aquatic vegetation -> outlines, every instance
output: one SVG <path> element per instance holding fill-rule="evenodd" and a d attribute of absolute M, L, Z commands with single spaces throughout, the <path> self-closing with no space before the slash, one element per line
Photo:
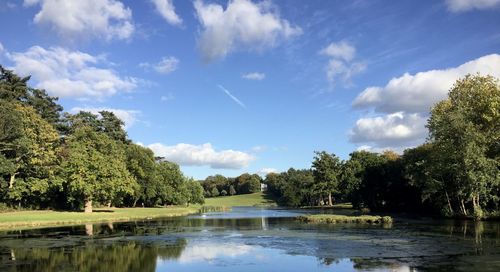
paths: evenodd
<path fill-rule="evenodd" d="M 310 223 L 357 223 L 380 224 L 392 223 L 393 219 L 389 216 L 376 216 L 370 215 L 352 216 L 332 214 L 318 214 L 314 215 L 299 216 L 295 217 L 300 221 Z"/>
<path fill-rule="evenodd" d="M 199 209 L 199 213 L 216 212 L 222 212 L 231 211 L 231 207 L 221 206 L 203 206 Z"/>

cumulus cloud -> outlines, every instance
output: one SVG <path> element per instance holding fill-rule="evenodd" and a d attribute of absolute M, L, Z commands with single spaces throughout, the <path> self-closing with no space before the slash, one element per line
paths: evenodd
<path fill-rule="evenodd" d="M 351 130 L 349 134 L 350 141 L 354 143 L 370 143 L 376 146 L 391 146 L 410 145 L 425 138 L 427 132 L 425 127 L 426 121 L 426 117 L 416 113 L 412 114 L 407 114 L 402 112 L 398 112 L 383 116 L 363 118 L 357 120 L 355 125 Z"/>
<path fill-rule="evenodd" d="M 100 110 L 101 111 L 106 111 L 113 112 L 118 118 L 124 122 L 124 128 L 127 129 L 131 127 L 138 121 L 138 117 L 141 113 L 140 111 L 136 110 L 128 110 L 112 108 L 100 107 L 97 108 L 93 107 L 75 107 L 70 110 L 71 111 L 69 112 L 74 114 L 79 112 L 82 111 L 90 112 L 94 114 L 99 115 Z"/>
<path fill-rule="evenodd" d="M 173 0 L 151 0 L 153 4 L 154 4 L 157 11 L 167 22 L 173 25 L 178 25 L 182 24 L 182 19 L 176 14 L 174 5 L 173 4 Z"/>
<path fill-rule="evenodd" d="M 256 72 L 252 72 L 252 73 L 243 74 L 242 77 L 242 78 L 250 80 L 255 80 L 259 81 L 265 79 L 266 75 L 263 73 Z"/>
<path fill-rule="evenodd" d="M 391 79 L 384 87 L 369 87 L 356 97 L 352 104 L 354 108 L 374 110 L 378 116 L 359 119 L 349 133 L 350 141 L 359 144 L 364 144 L 360 147 L 374 151 L 378 151 L 390 148 L 400 152 L 406 147 L 415 146 L 424 142 L 427 132 L 425 126 L 427 117 L 432 106 L 439 101 L 445 99 L 449 90 L 458 79 L 463 77 L 467 74 L 474 74 L 479 73 L 484 75 L 489 74 L 500 78 L 500 54 L 491 54 L 465 63 L 456 67 L 446 69 L 421 72 L 411 75 L 407 73 L 400 77 Z"/>
<path fill-rule="evenodd" d="M 352 77 L 362 72 L 366 69 L 366 63 L 358 61 L 353 61 L 356 53 L 356 48 L 349 43 L 345 41 L 341 41 L 339 42 L 333 42 L 319 52 L 322 55 L 329 57 L 329 61 L 325 68 L 327 80 L 333 85 L 337 83 L 339 80 L 345 84 L 350 84 Z"/>
<path fill-rule="evenodd" d="M 63 37 L 71 39 L 87 36 L 97 38 L 104 38 L 108 40 L 115 39 L 128 39 L 133 33 L 135 28 L 132 21 L 132 11 L 128 8 L 124 6 L 122 2 L 114 0 L 73 1 L 57 0 L 24 0 L 24 6 L 31 6 L 40 5 L 41 9 L 35 16 L 33 20 L 36 24 L 45 25 L 50 27 Z"/>
<path fill-rule="evenodd" d="M 355 55 L 356 51 L 356 50 L 352 45 L 345 41 L 342 41 L 337 43 L 333 42 L 325 48 L 319 52 L 322 54 L 333 58 L 335 58 L 342 59 L 347 62 L 352 60 Z"/>
<path fill-rule="evenodd" d="M 216 151 L 210 143 L 206 143 L 201 145 L 195 145 L 182 143 L 171 146 L 167 146 L 160 143 L 155 143 L 147 146 L 154 152 L 156 156 L 164 157 L 166 160 L 171 161 L 183 166 L 208 166 L 214 169 L 240 169 L 248 166 L 250 162 L 254 160 L 255 157 L 245 152 L 232 150 L 224 150 Z"/>
<path fill-rule="evenodd" d="M 353 103 L 354 108 L 373 108 L 378 112 L 390 113 L 399 111 L 412 112 L 429 112 L 431 106 L 442 99 L 446 98 L 448 91 L 453 85 L 456 80 L 468 74 L 480 73 L 485 75 L 489 74 L 500 78 L 500 55 L 496 54 L 491 54 L 465 63 L 457 67 L 440 70 L 434 70 L 422 72 L 412 75 L 407 73 L 400 77 L 391 79 L 384 87 L 368 87 L 360 94 L 356 98 Z"/>
<path fill-rule="evenodd" d="M 279 41 L 293 37 L 302 34 L 301 28 L 292 25 L 286 20 L 281 18 L 279 14 L 273 9 L 269 1 L 263 1 L 259 3 L 254 3 L 249 0 L 230 0 L 227 5 L 226 9 L 222 6 L 218 4 L 206 4 L 201 0 L 195 0 L 194 5 L 197 16 L 202 28 L 201 35 L 199 39 L 199 45 L 203 59 L 207 61 L 225 57 L 228 54 L 238 49 L 245 48 L 251 50 L 260 50 L 275 46 Z"/>
<path fill-rule="evenodd" d="M 446 0 L 446 4 L 448 9 L 453 12 L 462 12 L 476 9 L 481 10 L 497 7 L 500 5 L 500 0 Z"/>
<path fill-rule="evenodd" d="M 106 61 L 102 56 L 95 56 L 78 51 L 69 51 L 60 47 L 53 47 L 48 49 L 38 46 L 33 46 L 25 52 L 16 52 L 7 54 L 9 59 L 14 63 L 13 69 L 18 73 L 24 75 L 30 75 L 37 81 L 36 88 L 46 89 L 52 95 L 60 97 L 67 97 L 86 98 L 93 97 L 99 99 L 116 94 L 121 91 L 130 91 L 137 87 L 137 79 L 129 77 L 122 77 L 113 70 L 108 68 L 104 68 Z"/>

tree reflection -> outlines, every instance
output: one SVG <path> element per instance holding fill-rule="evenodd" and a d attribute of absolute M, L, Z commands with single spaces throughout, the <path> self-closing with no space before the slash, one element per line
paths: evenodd
<path fill-rule="evenodd" d="M 178 259 L 186 246 L 186 239 L 178 239 L 173 244 L 151 245 L 132 241 L 108 244 L 104 244 L 89 242 L 86 245 L 68 248 L 31 248 L 29 249 L 19 248 L 11 250 L 10 267 L 7 271 L 72 271 L 155 271 L 156 269 L 156 263 L 158 259 Z"/>

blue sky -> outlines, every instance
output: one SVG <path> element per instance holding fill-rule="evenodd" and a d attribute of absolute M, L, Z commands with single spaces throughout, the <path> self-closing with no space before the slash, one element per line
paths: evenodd
<path fill-rule="evenodd" d="M 233 176 L 246 172 L 259 173 L 309 167 L 315 150 L 327 150 L 347 160 L 349 152 L 359 149 L 378 151 L 389 149 L 399 151 L 423 143 L 427 134 L 425 124 L 430 107 L 445 96 L 454 81 L 468 73 L 492 74 L 500 79 L 500 0 L 385 1 L 367 0 L 350 1 L 290 0 L 277 1 L 235 0 L 153 0 L 133 1 L 103 0 L 75 1 L 53 0 L 0 1 L 0 63 L 23 75 L 32 75 L 31 84 L 59 97 L 66 111 L 90 110 L 95 112 L 102 109 L 112 110 L 125 121 L 128 134 L 133 141 L 150 147 L 159 155 L 180 164 L 186 175 L 201 179 L 216 173 Z"/>

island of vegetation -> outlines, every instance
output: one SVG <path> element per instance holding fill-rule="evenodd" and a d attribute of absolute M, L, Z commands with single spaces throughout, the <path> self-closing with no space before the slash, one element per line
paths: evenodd
<path fill-rule="evenodd" d="M 387 224 L 392 223 L 393 219 L 389 216 L 383 216 L 365 215 L 355 216 L 331 214 L 317 214 L 313 215 L 309 215 L 301 216 L 297 217 L 298 220 L 309 223 L 358 223 L 379 224 L 384 223 L 382 224 Z"/>
<path fill-rule="evenodd" d="M 288 207 L 330 207 L 337 203 L 351 202 L 354 208 L 374 212 L 402 212 L 421 213 L 450 217 L 462 217 L 479 219 L 499 216 L 500 192 L 500 89 L 498 80 L 490 76 L 469 75 L 457 81 L 449 92 L 448 98 L 431 108 L 427 126 L 430 135 L 424 144 L 405 150 L 400 154 L 389 150 L 379 153 L 355 150 L 346 161 L 327 151 L 317 151 L 309 169 L 290 169 L 281 173 L 270 173 L 263 179 L 259 175 L 246 173 L 234 178 L 217 175 L 198 181 L 184 175 L 177 164 L 155 156 L 150 149 L 134 143 L 128 137 L 122 121 L 109 111 L 68 113 L 57 103 L 58 98 L 49 96 L 46 91 L 28 86 L 29 77 L 23 78 L 0 66 L 0 211 L 0 224 L 11 224 L 16 221 L 38 222 L 37 216 L 47 216 L 58 222 L 116 219 L 149 218 L 153 215 L 184 214 L 192 212 L 193 206 L 206 202 L 213 206 L 268 205 L 275 203 Z M 92 213 L 94 208 L 112 211 Z M 330 220 L 312 216 L 310 220 Z M 83 211 L 89 215 L 77 215 L 76 211 Z M 32 210 L 46 210 L 45 214 Z M 266 194 L 260 193 L 263 189 L 267 190 Z"/>

